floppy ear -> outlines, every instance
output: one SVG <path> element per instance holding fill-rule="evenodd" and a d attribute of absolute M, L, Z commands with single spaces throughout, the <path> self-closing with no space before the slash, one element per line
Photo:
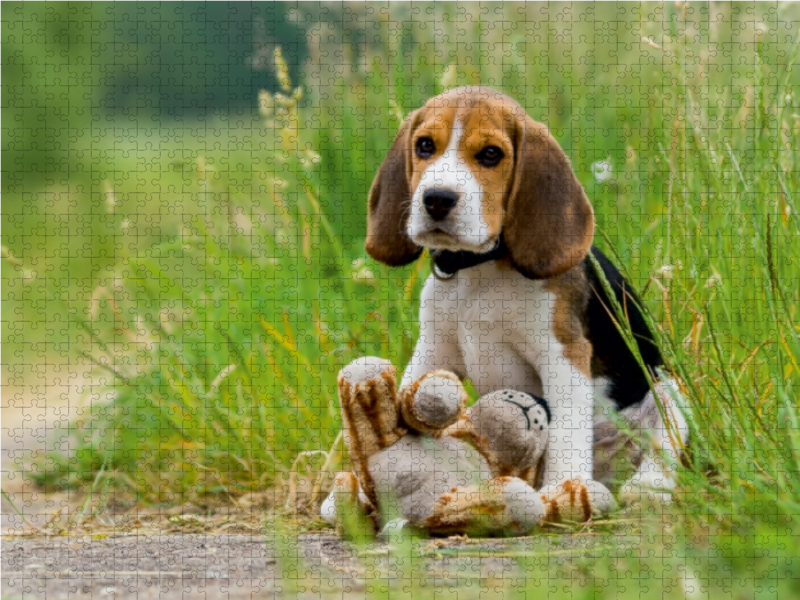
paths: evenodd
<path fill-rule="evenodd" d="M 578 264 L 585 256 L 592 244 L 594 228 L 594 216 L 592 207 L 573 171 L 566 155 L 544 125 L 534 121 L 520 108 L 516 108 L 515 166 L 514 177 L 506 207 L 503 234 L 513 263 L 522 274 L 532 279 L 546 279 L 560 275 Z"/>
<path fill-rule="evenodd" d="M 410 263 L 420 255 L 422 248 L 413 243 L 406 232 L 406 228 L 410 214 L 411 194 L 409 181 L 410 163 L 410 138 L 417 111 L 406 119 L 396 137 L 373 182 L 369 194 L 367 224 L 366 251 L 374 259 L 390 266 L 400 266 Z"/>

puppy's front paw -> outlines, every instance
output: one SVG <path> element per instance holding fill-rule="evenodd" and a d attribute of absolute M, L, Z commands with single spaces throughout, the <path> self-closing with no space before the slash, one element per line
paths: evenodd
<path fill-rule="evenodd" d="M 401 391 L 400 405 L 403 418 L 406 424 L 411 428 L 419 432 L 437 435 L 445 428 L 457 421 L 463 413 L 466 405 L 467 395 L 462 383 L 456 375 L 448 371 L 442 370 L 434 370 L 424 375 Z"/>

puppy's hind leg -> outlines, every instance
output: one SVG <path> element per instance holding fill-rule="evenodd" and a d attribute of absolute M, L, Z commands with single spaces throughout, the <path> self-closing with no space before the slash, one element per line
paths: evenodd
<path fill-rule="evenodd" d="M 641 431 L 645 440 L 652 440 L 652 446 L 644 449 L 641 462 L 638 466 L 636 473 L 622 485 L 619 494 L 620 499 L 624 504 L 646 499 L 668 503 L 672 498 L 672 492 L 676 486 L 676 470 L 678 466 L 681 452 L 688 440 L 689 428 L 687 419 L 689 409 L 688 404 L 674 381 L 668 380 L 655 384 L 655 390 L 662 405 L 663 417 L 651 390 L 641 404 L 622 411 L 622 416 L 631 421 L 633 426 Z"/>

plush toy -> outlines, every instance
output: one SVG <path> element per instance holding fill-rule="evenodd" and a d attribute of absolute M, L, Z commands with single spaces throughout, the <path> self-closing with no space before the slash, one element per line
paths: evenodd
<path fill-rule="evenodd" d="M 322 516 L 332 524 L 348 505 L 358 505 L 369 514 L 378 528 L 398 518 L 433 534 L 522 535 L 544 523 L 562 520 L 582 521 L 614 509 L 616 504 L 608 488 L 596 481 L 573 480 L 536 491 L 548 438 L 549 414 L 546 402 L 529 394 L 506 390 L 489 393 L 466 411 L 467 394 L 458 378 L 448 371 L 434 370 L 397 392 L 395 370 L 389 361 L 366 356 L 353 362 L 339 373 L 338 384 L 344 427 L 344 437 L 354 473 L 338 473 L 333 490 L 322 506 Z"/>

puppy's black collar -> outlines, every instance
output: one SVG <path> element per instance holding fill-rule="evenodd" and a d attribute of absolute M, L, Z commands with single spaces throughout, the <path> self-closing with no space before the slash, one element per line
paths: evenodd
<path fill-rule="evenodd" d="M 431 271 L 435 278 L 442 280 L 449 280 L 453 278 L 459 270 L 465 269 L 479 265 L 489 261 L 496 260 L 507 255 L 508 251 L 501 234 L 494 248 L 488 252 L 479 254 L 467 251 L 458 251 L 454 252 L 446 250 L 437 250 L 431 251 Z"/>

